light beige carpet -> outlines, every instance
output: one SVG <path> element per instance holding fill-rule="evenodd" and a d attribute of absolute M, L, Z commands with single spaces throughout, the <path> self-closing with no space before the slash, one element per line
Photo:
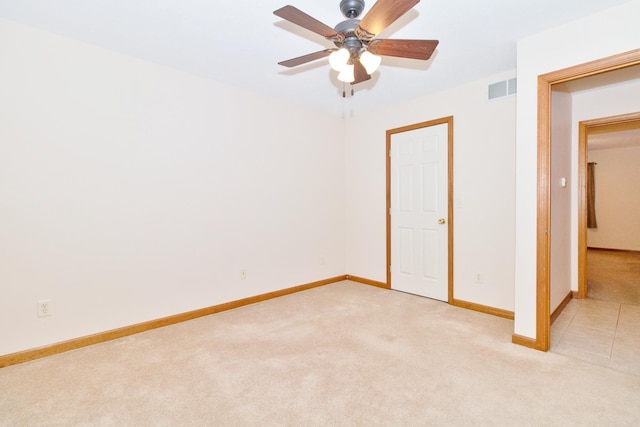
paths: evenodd
<path fill-rule="evenodd" d="M 423 298 L 348 282 L 342 282 L 52 357 L 0 369 L 0 426 L 64 425 L 173 426 L 278 426 L 401 426 L 424 425 L 505 426 L 580 425 L 585 426 L 640 425 L 640 378 L 556 354 L 544 353 L 511 344 L 512 322 Z"/>
<path fill-rule="evenodd" d="M 587 289 L 589 298 L 626 304 L 640 305 L 640 252 L 607 250 L 597 250 L 589 249 L 587 253 Z"/>

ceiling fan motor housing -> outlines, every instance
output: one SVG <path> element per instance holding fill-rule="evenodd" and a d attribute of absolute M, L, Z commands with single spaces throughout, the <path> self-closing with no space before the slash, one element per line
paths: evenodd
<path fill-rule="evenodd" d="M 365 4 L 364 0 L 341 0 L 340 5 L 340 9 L 342 13 L 346 18 L 351 19 L 358 17 L 364 9 Z"/>
<path fill-rule="evenodd" d="M 338 48 L 346 48 L 352 55 L 357 55 L 363 46 L 362 40 L 359 40 L 355 33 L 355 29 L 356 29 L 360 20 L 354 19 L 348 19 L 336 25 L 335 30 L 344 37 L 340 40 L 333 41 Z"/>

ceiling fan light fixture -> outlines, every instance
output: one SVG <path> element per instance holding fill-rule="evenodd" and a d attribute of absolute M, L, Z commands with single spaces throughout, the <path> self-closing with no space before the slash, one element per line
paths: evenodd
<path fill-rule="evenodd" d="M 368 81 L 381 63 L 381 56 L 386 56 L 422 60 L 429 60 L 438 45 L 438 40 L 404 39 L 390 39 L 376 38 L 379 34 L 413 8 L 421 0 L 377 0 L 364 17 L 359 18 L 364 9 L 365 0 L 339 0 L 341 13 L 347 18 L 332 28 L 293 6 L 287 5 L 273 12 L 277 16 L 304 29 L 323 37 L 328 41 L 334 44 L 335 48 L 329 48 L 278 63 L 283 66 L 292 67 L 328 57 L 332 69 L 338 72 L 338 80 L 353 85 Z"/>
<path fill-rule="evenodd" d="M 333 52 L 329 55 L 329 62 L 331 67 L 336 71 L 341 72 L 345 67 L 350 57 L 350 54 L 348 50 L 344 48 L 339 49 Z"/>
<path fill-rule="evenodd" d="M 381 63 L 382 58 L 369 52 L 369 51 L 365 50 L 360 56 L 360 61 L 369 75 L 370 75 L 376 71 Z"/>
<path fill-rule="evenodd" d="M 346 83 L 350 83 L 354 81 L 355 81 L 354 69 L 354 65 L 352 64 L 347 64 L 340 72 L 338 76 L 338 80 L 339 80 Z"/>

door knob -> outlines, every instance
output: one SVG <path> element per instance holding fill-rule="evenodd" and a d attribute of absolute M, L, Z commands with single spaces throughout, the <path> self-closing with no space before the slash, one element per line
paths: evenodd
<path fill-rule="evenodd" d="M 438 224 L 445 224 L 446 220 L 444 218 L 440 218 L 439 220 L 438 218 Z"/>

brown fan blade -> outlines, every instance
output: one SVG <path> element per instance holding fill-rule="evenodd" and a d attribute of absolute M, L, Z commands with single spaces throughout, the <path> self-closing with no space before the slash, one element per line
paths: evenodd
<path fill-rule="evenodd" d="M 379 33 L 390 25 L 416 5 L 421 0 L 378 0 L 361 21 L 356 30 L 356 34 L 361 38 L 370 39 Z"/>
<path fill-rule="evenodd" d="M 330 54 L 337 49 L 327 49 L 302 56 L 277 63 L 280 65 L 288 67 L 293 67 L 325 57 L 330 55 Z"/>
<path fill-rule="evenodd" d="M 435 50 L 439 42 L 438 40 L 410 40 L 388 39 L 377 39 L 369 43 L 368 50 L 372 53 L 379 55 L 425 60 L 429 59 Z"/>
<path fill-rule="evenodd" d="M 340 36 L 337 31 L 312 17 L 292 6 L 288 5 L 272 12 L 277 16 L 327 38 L 332 38 Z"/>
<path fill-rule="evenodd" d="M 357 58 L 353 60 L 354 70 L 354 81 L 350 83 L 352 84 L 350 85 L 354 85 L 367 80 L 371 79 L 371 76 L 369 75 L 364 67 L 359 60 Z"/>

